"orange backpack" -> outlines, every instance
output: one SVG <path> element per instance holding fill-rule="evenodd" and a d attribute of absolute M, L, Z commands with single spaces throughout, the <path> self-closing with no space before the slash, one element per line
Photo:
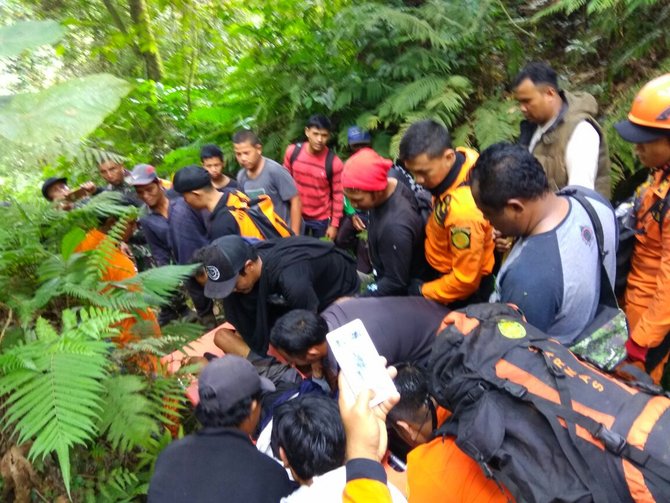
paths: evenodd
<path fill-rule="evenodd" d="M 227 208 L 235 219 L 239 227 L 241 237 L 255 238 L 263 240 L 268 239 L 295 235 L 282 218 L 274 211 L 274 207 L 271 199 L 268 195 L 261 195 L 254 199 L 250 199 L 247 195 L 240 191 L 230 191 L 228 197 L 227 204 Z"/>

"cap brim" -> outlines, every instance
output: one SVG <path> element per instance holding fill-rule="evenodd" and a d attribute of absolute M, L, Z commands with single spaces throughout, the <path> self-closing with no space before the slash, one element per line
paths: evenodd
<path fill-rule="evenodd" d="M 221 299 L 225 298 L 231 294 L 235 286 L 237 279 L 238 275 L 235 275 L 234 277 L 228 280 L 216 282 L 208 279 L 205 285 L 204 292 L 205 296 L 212 299 Z"/>
<path fill-rule="evenodd" d="M 627 142 L 639 144 L 652 142 L 665 137 L 670 137 L 670 130 L 662 130 L 636 125 L 628 120 L 624 120 L 615 124 L 614 127 L 620 136 Z"/>
<path fill-rule="evenodd" d="M 259 375 L 260 383 L 260 389 L 263 391 L 272 392 L 276 391 L 276 388 L 272 381 L 267 378 L 260 376 Z"/>
<path fill-rule="evenodd" d="M 132 186 L 138 186 L 147 185 L 155 181 L 156 180 L 155 176 L 154 178 L 134 178 L 131 176 L 125 178 L 126 183 L 127 183 Z"/>

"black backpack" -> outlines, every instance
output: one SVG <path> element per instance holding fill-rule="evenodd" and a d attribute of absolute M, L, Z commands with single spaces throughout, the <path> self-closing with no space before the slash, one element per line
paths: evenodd
<path fill-rule="evenodd" d="M 440 405 L 452 411 L 452 416 L 435 432 L 436 436 L 449 434 L 456 437 L 456 444 L 482 467 L 486 475 L 505 485 L 517 501 L 599 503 L 668 501 L 670 496 L 670 400 L 661 388 L 647 383 L 630 386 L 578 359 L 568 349 L 525 322 L 516 310 L 504 304 L 476 304 L 449 314 L 434 344 L 429 364 L 429 390 Z"/>

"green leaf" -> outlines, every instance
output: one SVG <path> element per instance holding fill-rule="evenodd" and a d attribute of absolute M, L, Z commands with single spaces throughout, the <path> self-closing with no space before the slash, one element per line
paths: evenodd
<path fill-rule="evenodd" d="M 117 108 L 122 97 L 130 91 L 130 84 L 109 74 L 96 74 L 58 84 L 38 93 L 15 95 L 7 105 L 0 106 L 0 135 L 13 142 L 24 145 L 43 145 L 55 142 L 65 142 L 78 141 L 93 131 L 103 120 L 106 116 Z"/>
<path fill-rule="evenodd" d="M 63 37 L 65 30 L 60 24 L 52 20 L 46 20 L 44 21 L 22 21 L 8 26 L 0 27 L 0 57 L 8 57 L 17 56 L 25 50 L 35 48 L 42 45 L 55 43 Z"/>
<path fill-rule="evenodd" d="M 66 234 L 63 238 L 61 242 L 61 253 L 66 261 L 71 255 L 74 251 L 77 246 L 82 242 L 86 235 L 86 233 L 82 228 L 75 227 Z"/>

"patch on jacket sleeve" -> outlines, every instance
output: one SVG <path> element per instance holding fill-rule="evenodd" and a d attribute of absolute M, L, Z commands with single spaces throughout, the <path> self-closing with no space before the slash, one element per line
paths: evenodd
<path fill-rule="evenodd" d="M 446 195 L 446 197 L 437 199 L 434 204 L 433 217 L 438 225 L 442 227 L 444 226 L 444 223 L 449 212 L 449 208 L 451 199 L 450 195 Z"/>
<path fill-rule="evenodd" d="M 471 240 L 471 231 L 469 227 L 458 227 L 454 226 L 451 230 L 451 241 L 453 246 L 457 249 L 461 250 L 470 248 Z"/>

